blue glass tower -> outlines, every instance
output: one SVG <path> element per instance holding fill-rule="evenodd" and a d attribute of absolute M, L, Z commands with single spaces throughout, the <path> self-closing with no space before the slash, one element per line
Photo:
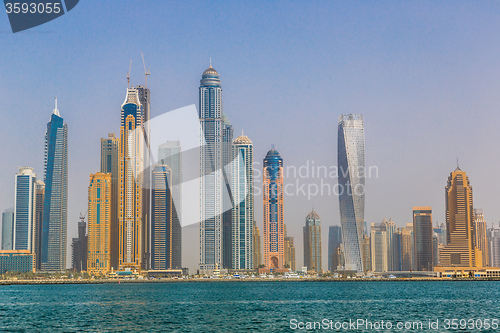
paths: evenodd
<path fill-rule="evenodd" d="M 363 116 L 354 114 L 340 115 L 338 125 L 338 175 L 340 212 L 345 259 L 345 269 L 355 271 L 359 273 L 363 273 L 363 262 L 361 254 L 361 242 L 363 235 L 365 192 L 365 152 L 365 145 Z"/>
<path fill-rule="evenodd" d="M 341 227 L 339 226 L 330 226 L 329 228 L 328 247 L 328 269 L 331 273 L 332 272 L 337 268 L 334 264 L 334 258 L 336 249 L 339 247 L 342 242 L 342 238 Z"/>
<path fill-rule="evenodd" d="M 36 176 L 31 167 L 23 167 L 19 169 L 19 173 L 15 177 L 15 196 L 14 225 L 14 250 L 27 250 L 35 252 L 34 242 L 35 244 L 36 200 Z"/>
<path fill-rule="evenodd" d="M 67 194 L 68 172 L 68 147 L 67 143 L 68 129 L 67 125 L 63 120 L 57 108 L 57 100 L 56 98 L 55 108 L 48 123 L 45 138 L 44 180 L 45 184 L 45 195 L 43 212 L 42 235 L 41 258 L 41 266 L 42 270 L 51 271 L 60 271 L 66 269 L 66 250 L 67 228 Z"/>

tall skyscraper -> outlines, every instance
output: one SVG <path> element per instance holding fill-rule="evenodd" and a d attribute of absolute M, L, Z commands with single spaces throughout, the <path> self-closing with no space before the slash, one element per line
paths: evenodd
<path fill-rule="evenodd" d="M 21 167 L 18 174 L 15 175 L 15 182 L 14 227 L 14 250 L 27 250 L 34 252 L 35 248 L 34 244 L 35 234 L 35 228 L 36 218 L 35 214 L 36 206 L 36 175 L 31 167 Z"/>
<path fill-rule="evenodd" d="M 440 254 L 440 266 L 445 267 L 482 267 L 482 254 L 477 245 L 477 241 L 473 223 L 474 219 L 472 188 L 466 173 L 458 167 L 449 176 L 447 185 L 445 189 L 446 199 L 447 246 L 443 248 Z"/>
<path fill-rule="evenodd" d="M 233 143 L 232 177 L 233 181 L 232 191 L 234 206 L 232 213 L 232 257 L 233 261 L 232 266 L 233 269 L 254 269 L 253 251 L 254 195 L 253 189 L 254 185 L 253 176 L 253 146 L 252 142 L 247 136 L 241 135 Z"/>
<path fill-rule="evenodd" d="M 223 193 L 225 181 L 223 169 L 223 158 L 222 145 L 223 137 L 222 102 L 222 94 L 221 83 L 218 72 L 211 66 L 204 72 L 200 81 L 199 96 L 199 116 L 201 132 L 200 139 L 200 175 L 201 179 L 200 208 L 200 269 L 209 271 L 223 266 L 223 206 L 224 202 Z"/>
<path fill-rule="evenodd" d="M 414 269 L 420 271 L 433 271 L 433 238 L 432 215 L 432 211 L 431 207 L 413 207 L 413 229 L 415 258 Z"/>
<path fill-rule="evenodd" d="M 274 146 L 267 154 L 263 163 L 263 213 L 264 259 L 264 263 L 265 267 L 271 269 L 284 267 L 284 234 L 283 183 L 283 160 Z"/>
<path fill-rule="evenodd" d="M 286 229 L 286 225 L 284 225 L 284 268 L 288 268 L 292 271 L 296 271 L 296 253 L 294 243 L 294 237 L 288 235 Z"/>
<path fill-rule="evenodd" d="M 371 271 L 371 250 L 370 237 L 366 235 L 363 235 L 363 240 L 361 246 L 363 263 L 363 267 L 365 271 Z"/>
<path fill-rule="evenodd" d="M 139 99 L 138 89 L 133 88 L 128 88 L 126 98 L 121 108 L 120 148 L 119 159 L 119 175 L 118 179 L 119 189 L 119 208 L 118 212 L 119 234 L 119 269 L 141 269 L 144 249 L 143 226 L 143 179 L 139 176 L 143 174 L 144 166 L 143 160 L 144 156 L 141 138 L 142 133 L 143 107 Z"/>
<path fill-rule="evenodd" d="M 87 225 L 84 220 L 84 216 L 80 216 L 80 221 L 78 221 L 78 237 L 72 239 L 72 252 L 73 250 L 72 259 L 72 267 L 74 271 L 79 272 L 83 271 L 87 271 L 87 259 L 88 237 L 86 233 Z"/>
<path fill-rule="evenodd" d="M 142 256 L 141 268 L 146 270 L 150 268 L 151 252 L 150 254 L 151 218 L 152 211 L 151 202 L 151 174 L 152 170 L 150 167 L 151 163 L 149 158 L 150 150 L 150 128 L 149 124 L 150 116 L 150 91 L 147 86 L 137 85 L 135 88 L 138 94 L 140 103 L 142 106 L 142 115 L 141 126 L 144 139 L 143 156 L 143 161 L 144 169 L 142 175 L 141 174 L 143 187 L 142 202 L 142 230 L 141 234 L 142 238 Z M 147 75 L 146 77 L 146 84 L 147 82 Z"/>
<path fill-rule="evenodd" d="M 364 145 L 365 147 L 363 116 L 354 114 L 340 115 L 338 125 L 338 166 L 339 174 L 338 181 L 340 192 L 339 196 L 340 212 L 345 258 L 345 268 L 352 271 L 363 272 L 363 268 L 360 245 L 363 233 L 364 214 L 365 182 L 365 177 L 364 172 L 365 162 Z"/>
<path fill-rule="evenodd" d="M 42 237 L 43 214 L 43 210 L 45 198 L 45 183 L 41 180 L 37 180 L 36 185 L 36 190 L 35 223 L 35 231 L 34 248 L 36 264 L 36 270 L 40 270 L 41 268 Z"/>
<path fill-rule="evenodd" d="M 14 228 L 14 209 L 8 209 L 2 213 L 2 250 L 13 250 Z"/>
<path fill-rule="evenodd" d="M 484 217 L 483 209 L 474 209 L 474 228 L 476 236 L 477 247 L 481 250 L 482 256 L 482 266 L 485 267 L 489 266 L 489 255 L 487 235 L 487 224 Z"/>
<path fill-rule="evenodd" d="M 500 222 L 499 225 L 498 225 L 488 229 L 488 239 L 489 259 L 490 267 L 500 267 Z"/>
<path fill-rule="evenodd" d="M 322 273 L 322 262 L 321 239 L 321 224 L 319 215 L 315 211 L 311 211 L 306 218 L 305 226 L 303 227 L 304 251 L 304 266 L 307 266 L 308 271 L 313 270 L 317 273 Z"/>
<path fill-rule="evenodd" d="M 172 177 L 172 171 L 168 165 L 155 165 L 152 174 L 152 208 L 151 245 L 152 257 L 151 259 L 152 269 L 157 270 L 163 270 L 181 267 L 174 267 L 173 259 L 174 255 L 173 242 L 173 202 L 171 189 Z"/>
<path fill-rule="evenodd" d="M 384 272 L 388 271 L 388 252 L 387 245 L 388 247 L 387 236 L 387 232 L 385 227 L 383 224 L 375 225 L 375 223 L 372 223 L 371 230 L 371 242 L 372 270 L 375 272 Z"/>
<path fill-rule="evenodd" d="M 172 262 L 173 268 L 182 268 L 182 231 L 181 224 L 182 200 L 182 151 L 179 141 L 170 141 L 158 147 L 158 159 L 160 164 L 169 166 L 171 170 L 171 176 L 170 191 L 173 199 L 172 210 Z"/>
<path fill-rule="evenodd" d="M 101 156 L 100 173 L 111 173 L 111 209 L 110 214 L 111 218 L 110 225 L 111 234 L 110 253 L 110 264 L 113 269 L 118 269 L 119 263 L 118 259 L 119 255 L 119 225 L 118 221 L 119 193 L 119 164 L 120 140 L 115 135 L 115 133 L 109 133 L 107 139 L 101 138 Z"/>
<path fill-rule="evenodd" d="M 260 268 L 258 267 L 262 264 L 262 258 L 261 243 L 261 239 L 260 232 L 257 226 L 255 221 L 254 220 L 253 227 L 253 248 L 254 252 L 253 257 L 253 265 L 254 269 Z"/>
<path fill-rule="evenodd" d="M 328 250 L 328 270 L 331 272 L 335 271 L 337 268 L 334 264 L 334 258 L 336 250 L 340 245 L 342 242 L 342 236 L 341 227 L 339 226 L 331 226 L 329 227 Z"/>
<path fill-rule="evenodd" d="M 233 254 L 234 253 L 232 240 L 234 234 L 233 229 L 233 210 L 228 208 L 233 206 L 230 196 L 223 196 L 223 214 L 222 218 L 223 230 L 223 268 L 232 268 L 234 263 Z M 233 149 L 232 145 L 233 141 L 233 128 L 225 113 L 222 113 L 222 164 L 224 167 L 223 171 L 224 185 L 226 187 L 227 193 L 231 193 L 232 175 L 232 171 L 231 162 L 233 158 Z M 234 204 L 238 203 L 233 198 Z"/>
<path fill-rule="evenodd" d="M 388 221 L 385 217 L 381 223 L 381 227 L 386 231 L 387 247 L 388 254 L 387 255 L 387 262 L 388 270 L 390 271 L 394 271 L 395 262 L 393 252 L 394 252 L 394 248 L 393 244 L 394 234 L 396 233 L 397 229 L 395 222 L 390 218 Z"/>
<path fill-rule="evenodd" d="M 60 271 L 66 268 L 67 221 L 68 166 L 68 126 L 63 120 L 57 107 L 57 99 L 55 100 L 55 106 L 46 130 L 45 139 L 44 170 L 45 198 L 43 210 L 42 236 L 41 251 L 41 269 L 47 271 Z"/>
<path fill-rule="evenodd" d="M 110 258 L 111 228 L 111 199 L 112 178 L 111 174 L 98 172 L 90 175 L 90 182 L 88 190 L 88 244 L 87 269 L 90 275 L 98 275 L 105 276 L 111 269 Z"/>

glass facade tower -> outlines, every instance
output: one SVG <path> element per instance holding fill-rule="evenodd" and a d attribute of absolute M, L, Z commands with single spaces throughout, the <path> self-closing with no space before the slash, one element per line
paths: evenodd
<path fill-rule="evenodd" d="M 365 176 L 364 172 L 365 164 L 365 145 L 363 115 L 349 114 L 339 116 L 338 129 L 338 175 L 340 212 L 345 261 L 345 269 L 355 271 L 359 273 L 363 273 L 363 261 L 361 255 L 361 241 L 363 237 L 364 210 L 365 200 Z"/>
<path fill-rule="evenodd" d="M 34 239 L 35 241 L 36 205 L 36 175 L 31 167 L 21 167 L 15 177 L 15 197 L 14 220 L 14 250 L 27 250 L 34 252 L 35 248 Z"/>
<path fill-rule="evenodd" d="M 309 271 L 313 270 L 317 273 L 322 273 L 322 262 L 321 239 L 321 228 L 320 217 L 316 212 L 312 211 L 307 215 L 306 219 L 306 223 L 303 229 L 304 245 L 304 266 L 306 266 Z"/>

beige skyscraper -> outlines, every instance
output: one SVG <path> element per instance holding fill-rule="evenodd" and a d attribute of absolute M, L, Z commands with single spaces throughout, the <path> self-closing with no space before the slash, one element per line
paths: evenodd
<path fill-rule="evenodd" d="M 447 246 L 443 248 L 440 254 L 440 266 L 445 267 L 466 267 L 468 268 L 481 267 L 483 262 L 482 254 L 481 250 L 477 247 L 476 235 L 473 222 L 474 220 L 473 201 L 472 188 L 466 173 L 458 167 L 449 176 L 447 185 L 445 189 L 446 201 Z"/>
<path fill-rule="evenodd" d="M 484 217 L 483 209 L 474 209 L 474 227 L 476 234 L 477 247 L 481 250 L 482 254 L 482 266 L 485 267 L 489 266 L 489 253 L 487 235 L 487 224 Z"/>
<path fill-rule="evenodd" d="M 260 231 L 259 230 L 254 220 L 253 231 L 253 249 L 254 253 L 253 258 L 253 265 L 254 269 L 257 269 L 262 263 L 261 241 Z"/>
<path fill-rule="evenodd" d="M 111 194 L 112 182 L 112 177 L 110 173 L 106 174 L 98 172 L 90 175 L 90 182 L 88 190 L 88 244 L 87 269 L 90 275 L 105 275 L 111 270 L 110 255 L 111 233 L 111 208 L 112 198 Z"/>
<path fill-rule="evenodd" d="M 387 237 L 387 233 L 383 225 L 376 225 L 373 222 L 371 225 L 371 264 L 373 272 L 384 272 L 388 271 L 388 252 L 387 248 L 388 246 Z"/>
<path fill-rule="evenodd" d="M 286 229 L 286 225 L 284 225 L 284 268 L 288 268 L 292 271 L 296 271 L 296 256 L 294 242 L 294 237 L 290 236 L 287 235 Z"/>

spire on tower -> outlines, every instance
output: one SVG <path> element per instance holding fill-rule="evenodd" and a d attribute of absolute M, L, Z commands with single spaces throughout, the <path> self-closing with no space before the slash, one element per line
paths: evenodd
<path fill-rule="evenodd" d="M 55 97 L 55 107 L 53 111 L 53 115 L 54 114 L 60 117 L 60 115 L 57 105 L 57 97 Z"/>
<path fill-rule="evenodd" d="M 210 63 L 209 68 L 212 68 L 211 61 L 211 56 L 210 58 Z"/>

